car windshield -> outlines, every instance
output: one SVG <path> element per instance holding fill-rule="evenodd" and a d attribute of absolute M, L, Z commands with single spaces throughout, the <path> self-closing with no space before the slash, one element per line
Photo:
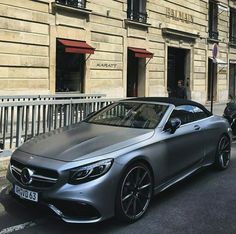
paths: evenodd
<path fill-rule="evenodd" d="M 111 105 L 87 119 L 85 121 L 89 123 L 99 124 L 104 125 L 110 125 L 115 126 L 135 128 L 152 129 L 156 127 L 159 123 L 168 107 L 168 105 L 157 104 L 149 103 L 125 102 L 120 102 Z"/>

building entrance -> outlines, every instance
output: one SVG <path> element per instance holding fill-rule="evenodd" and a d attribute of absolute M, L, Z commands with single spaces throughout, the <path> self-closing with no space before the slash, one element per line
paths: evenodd
<path fill-rule="evenodd" d="M 235 98 L 236 96 L 236 65 L 235 60 L 233 64 L 230 60 L 229 73 L 229 91 L 228 89 L 229 94 L 229 98 Z"/>
<path fill-rule="evenodd" d="M 167 76 L 167 90 L 170 98 L 171 97 L 176 97 L 176 90 L 178 82 L 178 80 L 182 80 L 186 88 L 187 93 L 187 97 L 190 98 L 190 50 L 170 47 L 168 47 L 168 62 L 167 67 L 168 65 Z"/>
<path fill-rule="evenodd" d="M 136 97 L 145 96 L 145 82 L 146 64 L 146 59 L 135 56 L 135 53 L 129 49 L 128 48 L 128 52 L 127 71 L 127 97 Z"/>

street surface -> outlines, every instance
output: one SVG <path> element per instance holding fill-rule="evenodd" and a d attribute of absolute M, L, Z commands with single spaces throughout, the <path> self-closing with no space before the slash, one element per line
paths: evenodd
<path fill-rule="evenodd" d="M 119 233 L 124 234 L 133 234 L 146 233 L 150 234 L 183 233 L 201 234 L 236 233 L 236 143 L 233 143 L 232 152 L 232 159 L 230 168 L 225 171 L 219 172 L 210 167 L 202 171 L 181 182 L 155 197 L 152 202 L 146 215 L 136 223 L 128 224 L 121 223 L 113 219 L 108 220 L 99 224 L 88 225 L 74 224 L 67 224 L 58 219 L 50 213 L 43 209 L 25 206 L 13 199 L 7 192 L 6 181 L 0 180 L 0 234 L 16 233 L 27 234 L 61 234 L 59 233 L 71 234 L 75 233 L 80 234 L 96 233 L 97 234 Z"/>

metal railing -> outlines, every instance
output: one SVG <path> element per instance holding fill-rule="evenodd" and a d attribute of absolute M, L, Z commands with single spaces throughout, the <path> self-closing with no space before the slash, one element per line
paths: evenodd
<path fill-rule="evenodd" d="M 27 140 L 39 134 L 48 132 L 55 129 L 79 122 L 83 120 L 89 113 L 96 111 L 109 104 L 120 99 L 107 99 L 99 98 L 87 99 L 73 99 L 51 100 L 42 100 L 20 101 L 8 101 L 0 102 L 0 149 L 13 149 L 19 146 Z"/>
<path fill-rule="evenodd" d="M 209 38 L 212 39 L 218 40 L 219 33 L 217 31 L 209 30 Z"/>
<path fill-rule="evenodd" d="M 147 23 L 147 13 L 137 12 L 139 11 L 128 10 L 127 13 L 127 18 L 133 21 L 144 23 Z"/>
<path fill-rule="evenodd" d="M 88 99 L 101 98 L 107 96 L 104 94 L 87 94 L 69 93 L 56 93 L 58 94 L 50 95 L 4 95 L 0 96 L 0 102 L 11 101 L 25 101 L 42 100 L 51 100 L 70 99 Z"/>
<path fill-rule="evenodd" d="M 229 43 L 236 44 L 236 37 L 234 36 L 230 36 L 229 41 L 231 42 Z"/>
<path fill-rule="evenodd" d="M 86 0 L 56 0 L 55 2 L 59 4 L 71 7 L 80 8 L 86 8 Z"/>

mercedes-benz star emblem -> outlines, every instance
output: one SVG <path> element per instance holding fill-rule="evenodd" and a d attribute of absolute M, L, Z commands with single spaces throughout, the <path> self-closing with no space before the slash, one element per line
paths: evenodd
<path fill-rule="evenodd" d="M 33 171 L 27 168 L 23 168 L 21 174 L 21 179 L 22 183 L 27 185 L 31 183 L 32 181 L 32 179 Z"/>

